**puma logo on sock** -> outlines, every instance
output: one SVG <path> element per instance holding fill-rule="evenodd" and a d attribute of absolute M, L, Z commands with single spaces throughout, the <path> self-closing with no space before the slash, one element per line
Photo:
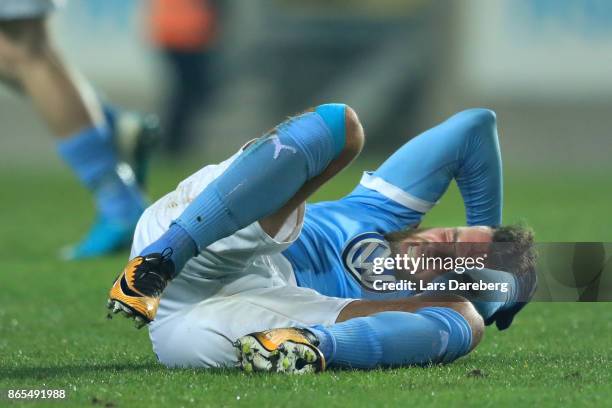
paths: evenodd
<path fill-rule="evenodd" d="M 271 135 L 269 139 L 273 142 L 275 150 L 274 152 L 273 159 L 277 159 L 279 156 L 281 151 L 284 150 L 290 150 L 294 155 L 297 151 L 296 149 L 292 147 L 287 145 L 283 145 L 277 135 Z"/>

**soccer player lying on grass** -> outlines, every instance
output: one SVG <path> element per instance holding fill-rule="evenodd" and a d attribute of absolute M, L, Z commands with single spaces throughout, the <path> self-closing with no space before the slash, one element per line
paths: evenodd
<path fill-rule="evenodd" d="M 531 232 L 519 227 L 501 227 L 502 189 L 501 163 L 494 113 L 483 109 L 466 110 L 408 142 L 373 173 L 366 173 L 354 191 L 341 200 L 303 205 L 308 196 L 352 161 L 360 153 L 365 137 L 355 112 L 344 104 L 327 104 L 286 121 L 221 164 L 204 167 L 146 210 L 136 228 L 131 260 L 110 291 L 109 309 L 134 317 L 138 324 L 150 323 L 150 336 L 159 361 L 170 367 L 211 367 L 240 365 L 243 369 L 291 372 L 322 371 L 326 366 L 362 368 L 451 362 L 472 350 L 480 342 L 485 324 L 495 323 L 501 329 L 507 328 L 535 289 Z M 489 292 L 485 300 L 469 289 L 439 296 L 434 293 L 398 293 L 390 300 L 387 294 L 364 290 L 363 283 L 351 266 L 353 249 L 367 241 L 386 245 L 385 235 L 413 229 L 441 197 L 454 177 L 465 201 L 468 227 L 422 229 L 406 235 L 406 241 L 491 243 L 499 241 L 515 243 L 515 270 L 507 272 L 483 268 L 464 272 L 464 279 L 507 284 L 510 290 Z"/>

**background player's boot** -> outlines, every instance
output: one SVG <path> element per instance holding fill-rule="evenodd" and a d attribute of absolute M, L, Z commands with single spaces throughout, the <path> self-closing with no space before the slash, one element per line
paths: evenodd
<path fill-rule="evenodd" d="M 60 252 L 60 257 L 65 260 L 73 260 L 84 259 L 107 255 L 113 252 L 127 248 L 131 242 L 134 230 L 138 221 L 139 217 L 135 217 L 132 222 L 121 222 L 109 220 L 102 217 L 98 217 L 85 237 L 78 244 L 64 248 Z"/>
<path fill-rule="evenodd" d="M 110 311 L 107 317 L 112 318 L 112 314 L 122 312 L 126 317 L 134 318 L 138 329 L 152 321 L 156 314 L 161 295 L 171 278 L 174 270 L 174 265 L 170 259 L 171 251 L 164 251 L 164 254 L 156 253 L 136 257 L 129 261 L 123 272 L 116 279 L 110 291 L 107 306 Z"/>
<path fill-rule="evenodd" d="M 294 328 L 282 328 L 252 333 L 237 340 L 234 345 L 236 349 L 240 368 L 247 372 L 260 371 L 299 374 L 325 371 L 325 360 L 323 354 L 317 347 L 319 343 L 315 335 L 306 329 Z"/>
<path fill-rule="evenodd" d="M 160 135 L 159 120 L 157 116 L 153 114 L 143 114 L 106 108 L 105 112 L 107 120 L 112 130 L 113 138 L 119 157 L 131 167 L 134 173 L 136 181 L 141 189 L 145 189 L 151 154 L 159 142 Z"/>

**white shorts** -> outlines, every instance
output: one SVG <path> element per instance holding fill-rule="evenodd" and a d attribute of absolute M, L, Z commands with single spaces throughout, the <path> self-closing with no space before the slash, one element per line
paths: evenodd
<path fill-rule="evenodd" d="M 63 0 L 0 0 L 0 20 L 8 20 L 30 18 L 42 16 L 50 12 L 64 2 Z"/>
<path fill-rule="evenodd" d="M 300 235 L 304 211 L 303 205 L 290 215 L 276 237 L 270 237 L 258 223 L 254 223 L 230 236 L 214 243 L 188 262 L 181 274 L 170 283 L 164 292 L 156 318 L 148 328 L 154 351 L 161 363 L 173 367 L 207 367 L 234 366 L 237 362 L 233 342 L 245 334 L 268 329 L 294 326 L 331 325 L 345 306 L 354 300 L 323 296 L 313 290 L 296 286 L 291 264 L 281 253 Z M 136 228 L 132 256 L 136 255 L 162 234 L 170 224 L 205 187 L 225 170 L 238 154 L 220 164 L 206 167 L 179 184 L 177 189 L 159 200 L 145 211 Z"/>

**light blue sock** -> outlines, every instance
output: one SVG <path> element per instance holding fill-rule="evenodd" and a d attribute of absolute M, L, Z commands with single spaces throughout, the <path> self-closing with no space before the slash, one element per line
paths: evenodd
<path fill-rule="evenodd" d="M 170 256 L 174 269 L 171 273 L 175 277 L 187 262 L 193 257 L 197 255 L 197 247 L 195 242 L 185 230 L 177 224 L 173 223 L 160 239 L 157 240 L 143 250 L 140 254 L 164 253 L 168 247 L 172 249 Z"/>
<path fill-rule="evenodd" d="M 117 108 L 107 103 L 103 103 L 102 108 L 105 121 L 109 128 L 110 132 L 116 132 L 116 128 L 117 120 L 118 113 Z"/>
<path fill-rule="evenodd" d="M 488 283 L 498 283 L 506 285 L 507 291 L 497 290 L 483 290 L 479 291 L 463 290 L 443 291 L 447 294 L 450 293 L 462 296 L 471 302 L 483 318 L 487 325 L 492 323 L 491 319 L 496 312 L 510 306 L 515 302 L 518 291 L 517 286 L 517 281 L 513 275 L 507 272 L 484 268 L 468 270 L 461 274 L 453 272 L 449 272 L 434 280 L 434 282 L 442 282 L 446 283 L 448 288 L 449 280 L 456 280 L 462 282 L 475 282 L 482 281 Z M 426 291 L 422 294 L 440 295 L 440 291 Z"/>
<path fill-rule="evenodd" d="M 58 141 L 57 146 L 59 155 L 72 169 L 87 188 L 93 192 L 99 214 L 105 219 L 111 222 L 120 223 L 134 224 L 145 207 L 145 201 L 140 191 L 133 181 L 122 179 L 117 170 L 118 160 L 110 139 L 108 125 L 99 125 L 101 126 L 87 128 L 66 139 Z"/>
<path fill-rule="evenodd" d="M 472 339 L 471 327 L 461 314 L 449 308 L 437 307 L 426 307 L 414 313 L 392 311 L 379 313 L 371 316 L 351 319 L 325 328 L 318 326 L 309 329 L 320 341 L 319 348 L 325 356 L 327 364 L 337 367 L 372 369 L 380 366 L 384 367 L 410 365 L 423 365 L 431 363 L 449 363 L 469 352 Z"/>
<path fill-rule="evenodd" d="M 153 245 L 157 252 L 164 248 L 172 248 L 177 255 L 175 261 L 175 270 L 178 274 L 190 256 L 184 255 L 192 253 L 193 245 L 184 238 L 185 233 L 190 236 L 197 251 L 278 210 L 310 179 L 320 174 L 343 149 L 345 140 L 344 125 L 340 126 L 339 122 L 344 121 L 345 111 L 344 105 L 334 105 L 328 108 L 324 105 L 318 108 L 322 113 L 310 112 L 291 119 L 278 126 L 275 130 L 249 147 L 231 164 L 227 170 L 205 188 L 174 222 L 174 226 Z M 187 246 L 187 251 L 180 247 Z"/>
<path fill-rule="evenodd" d="M 314 111 L 321 116 L 331 133 L 334 140 L 334 155 L 338 156 L 343 149 L 345 141 L 346 123 L 345 119 L 346 105 L 337 103 L 331 103 L 318 106 Z"/>

